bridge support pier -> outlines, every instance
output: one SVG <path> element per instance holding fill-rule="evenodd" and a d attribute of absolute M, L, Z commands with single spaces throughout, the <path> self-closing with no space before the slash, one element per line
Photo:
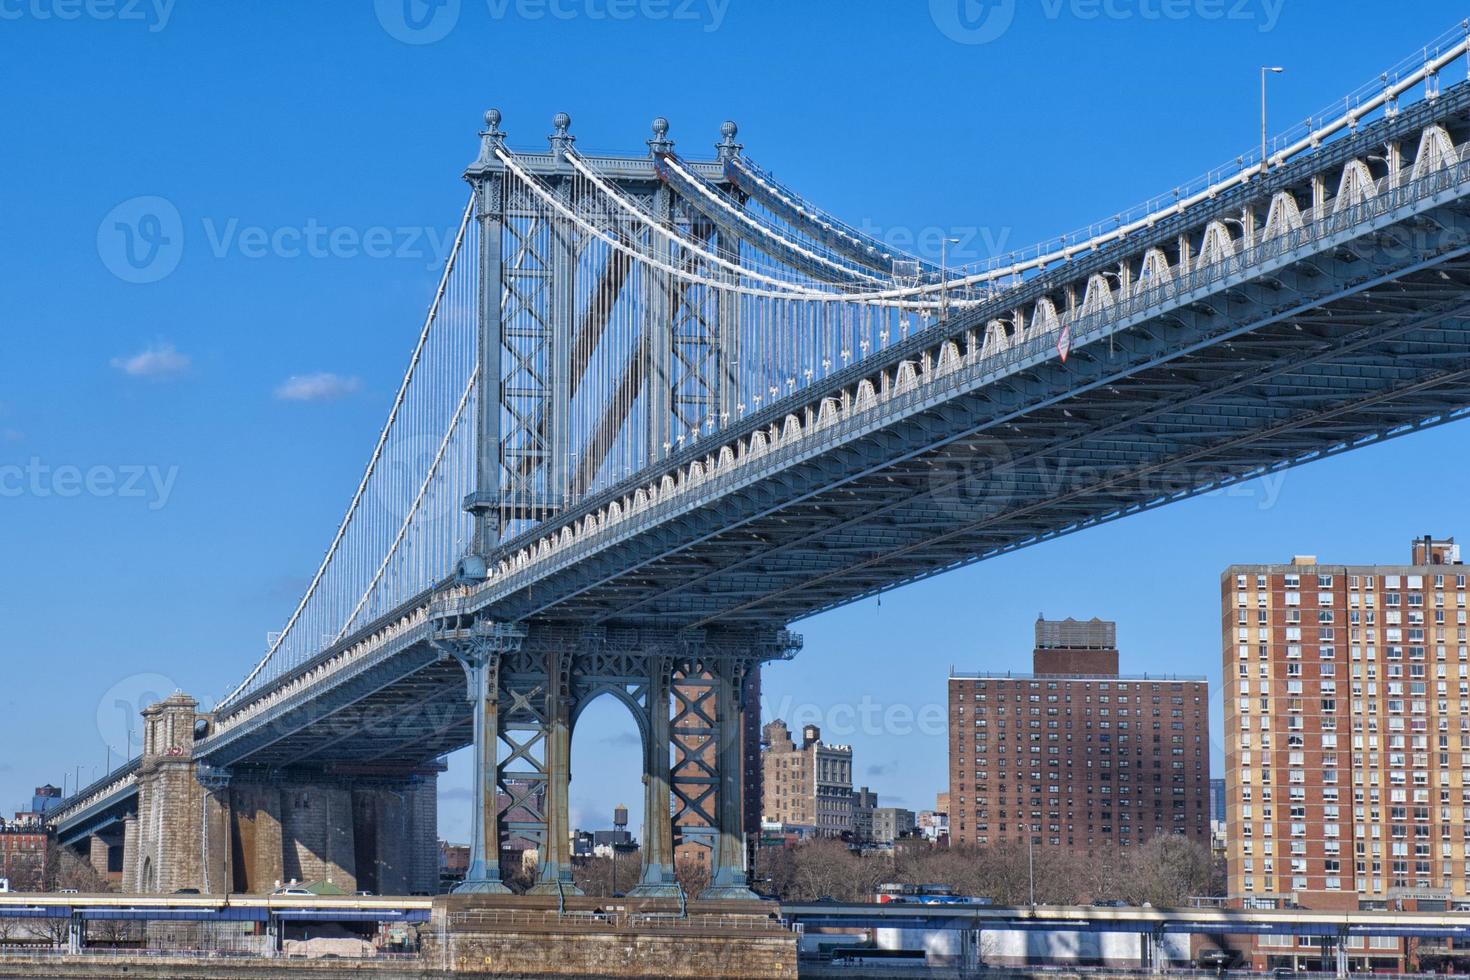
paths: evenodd
<path fill-rule="evenodd" d="M 1165 934 L 1161 928 L 1156 928 L 1145 935 L 1144 939 L 1147 951 L 1148 969 L 1151 974 L 1160 975 L 1167 972 L 1169 961 L 1167 949 L 1165 943 Z"/>
<path fill-rule="evenodd" d="M 96 873 L 104 878 L 108 877 L 110 858 L 110 845 L 98 834 L 93 834 L 88 839 L 89 848 L 88 853 L 89 862 Z"/>
<path fill-rule="evenodd" d="M 121 890 L 125 893 L 136 893 L 139 889 L 137 878 L 137 866 L 136 857 L 139 845 L 138 822 L 136 815 L 130 814 L 123 819 L 123 848 Z"/>
<path fill-rule="evenodd" d="M 740 701 L 749 664 L 744 659 L 726 658 L 714 668 L 716 700 L 716 763 L 718 772 L 717 835 L 712 861 L 710 885 L 701 895 L 701 899 L 758 899 L 749 887 L 745 863 L 743 787 L 743 713 L 746 707 Z"/>
<path fill-rule="evenodd" d="M 644 780 L 645 794 L 642 869 L 639 882 L 628 894 L 638 897 L 679 897 L 680 889 L 675 872 L 672 820 L 670 816 L 671 786 L 670 748 L 671 730 L 670 708 L 672 679 L 672 666 L 666 657 L 654 657 L 649 661 L 650 673 L 647 697 L 648 711 L 648 731 L 644 747 Z"/>
<path fill-rule="evenodd" d="M 711 884 L 701 897 L 713 899 L 749 899 L 744 836 L 745 722 L 747 678 L 765 660 L 789 658 L 799 649 L 800 639 L 785 631 L 756 629 L 702 632 L 549 624 L 522 625 L 478 621 L 456 616 L 441 623 L 434 642 L 463 666 L 475 708 L 475 773 L 470 870 L 457 894 L 507 893 L 499 862 L 500 844 L 509 837 L 537 846 L 541 860 L 530 894 L 563 898 L 581 894 L 572 880 L 569 808 L 571 736 L 580 710 L 605 693 L 614 695 L 631 710 L 642 734 L 645 815 L 640 876 L 631 893 L 640 897 L 677 898 L 682 894 L 675 872 L 675 832 L 710 841 Z"/>
<path fill-rule="evenodd" d="M 501 838 L 499 797 L 500 777 L 499 747 L 502 734 L 500 715 L 501 682 L 500 678 L 501 656 L 506 640 L 519 644 L 520 636 L 490 631 L 478 632 L 468 644 L 454 644 L 446 648 L 464 669 L 473 713 L 473 773 L 471 835 L 469 862 L 465 880 L 453 890 L 461 894 L 507 894 L 511 891 L 503 882 L 499 859 Z"/>
<path fill-rule="evenodd" d="M 569 800 L 571 732 L 571 702 L 569 689 L 572 656 L 568 653 L 555 649 L 547 654 L 545 757 L 546 772 L 545 825 L 541 865 L 537 882 L 530 890 L 530 894 L 583 894 L 573 882 L 571 866 Z"/>
<path fill-rule="evenodd" d="M 128 857 L 134 889 L 142 893 L 170 893 L 182 888 L 226 890 L 224 841 L 217 803 L 213 803 L 213 795 L 199 782 L 194 757 L 194 739 L 198 702 L 180 692 L 143 711 L 145 744 L 139 771 L 139 813 L 135 852 Z"/>

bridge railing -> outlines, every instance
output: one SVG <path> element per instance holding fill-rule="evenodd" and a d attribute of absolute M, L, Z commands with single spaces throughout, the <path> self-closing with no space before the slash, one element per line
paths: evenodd
<path fill-rule="evenodd" d="M 1311 152 L 1344 131 L 1350 131 L 1377 114 L 1397 112 L 1399 99 L 1418 90 L 1422 98 L 1438 96 L 1438 74 L 1465 55 L 1470 43 L 1470 22 L 1463 21 L 1360 87 L 1270 139 L 1266 158 L 1276 165 L 1305 152 Z M 952 271 L 951 287 L 965 284 L 966 280 L 1020 275 L 1116 239 L 1147 224 L 1256 177 L 1263 168 L 1260 148 L 1251 148 L 1235 159 L 1146 201 L 1075 231 Z"/>

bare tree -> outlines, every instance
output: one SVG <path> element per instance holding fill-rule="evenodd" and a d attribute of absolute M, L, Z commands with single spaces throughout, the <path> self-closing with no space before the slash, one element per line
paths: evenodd
<path fill-rule="evenodd" d="M 675 874 L 686 895 L 690 897 L 696 897 L 710 886 L 710 878 L 709 867 L 707 863 L 686 856 L 677 859 L 675 865 Z"/>
<path fill-rule="evenodd" d="M 1153 838 L 1130 854 L 1122 876 L 1121 896 L 1135 904 L 1149 903 L 1155 906 L 1170 907 L 1186 905 L 1191 897 L 1208 893 L 1211 885 L 1212 859 L 1209 849 L 1180 835 L 1162 834 Z"/>
<path fill-rule="evenodd" d="M 55 916 L 32 921 L 30 928 L 33 936 L 52 946 L 59 947 L 68 946 L 70 938 L 71 921 L 69 917 Z"/>
<path fill-rule="evenodd" d="M 45 879 L 47 890 L 53 891 L 73 888 L 80 893 L 100 893 L 111 891 L 111 883 L 93 868 L 89 860 L 83 858 L 67 847 L 58 845 L 51 848 L 47 858 Z"/>

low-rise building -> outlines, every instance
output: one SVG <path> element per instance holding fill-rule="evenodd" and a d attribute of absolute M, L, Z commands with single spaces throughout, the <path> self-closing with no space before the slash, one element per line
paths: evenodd
<path fill-rule="evenodd" d="M 39 891 L 44 890 L 50 838 L 45 826 L 33 814 L 17 814 L 17 818 L 9 822 L 0 821 L 0 879 L 7 879 L 13 891 Z"/>
<path fill-rule="evenodd" d="M 865 786 L 855 791 L 852 798 L 853 830 L 853 840 L 858 843 L 869 843 L 873 841 L 873 813 L 878 804 L 878 795 Z"/>
<path fill-rule="evenodd" d="M 911 810 L 899 807 L 876 807 L 873 812 L 873 839 L 875 843 L 891 844 L 899 838 L 913 833 L 916 823 L 915 813 Z"/>

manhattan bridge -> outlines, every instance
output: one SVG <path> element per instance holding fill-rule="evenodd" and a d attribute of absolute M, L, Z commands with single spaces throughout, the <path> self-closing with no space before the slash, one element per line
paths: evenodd
<path fill-rule="evenodd" d="M 675 895 L 675 840 L 707 845 L 715 898 L 745 894 L 748 723 L 761 664 L 799 651 L 793 621 L 929 576 L 1190 496 L 1460 418 L 1470 407 L 1470 91 L 1463 26 L 1258 150 L 1147 203 L 1047 243 L 970 266 L 948 268 L 899 252 L 824 211 L 756 162 L 727 121 L 711 154 L 685 153 L 662 118 L 641 150 L 622 157 L 581 153 L 568 115 L 557 114 L 545 149 L 520 150 L 502 128 L 526 124 L 487 111 L 456 240 L 360 482 L 304 596 L 245 678 L 208 713 L 180 694 L 147 711 L 143 756 L 71 797 L 53 820 L 64 843 L 120 836 L 127 890 L 260 890 L 306 851 L 333 847 L 271 788 L 325 785 L 407 786 L 448 751 L 476 748 L 471 891 L 502 891 L 501 844 L 515 836 L 539 847 L 538 892 L 571 891 L 568 809 L 570 736 L 583 706 L 609 693 L 631 709 L 644 739 L 645 825 L 639 895 Z M 389 891 L 389 846 L 360 827 L 346 844 L 358 882 Z"/>

